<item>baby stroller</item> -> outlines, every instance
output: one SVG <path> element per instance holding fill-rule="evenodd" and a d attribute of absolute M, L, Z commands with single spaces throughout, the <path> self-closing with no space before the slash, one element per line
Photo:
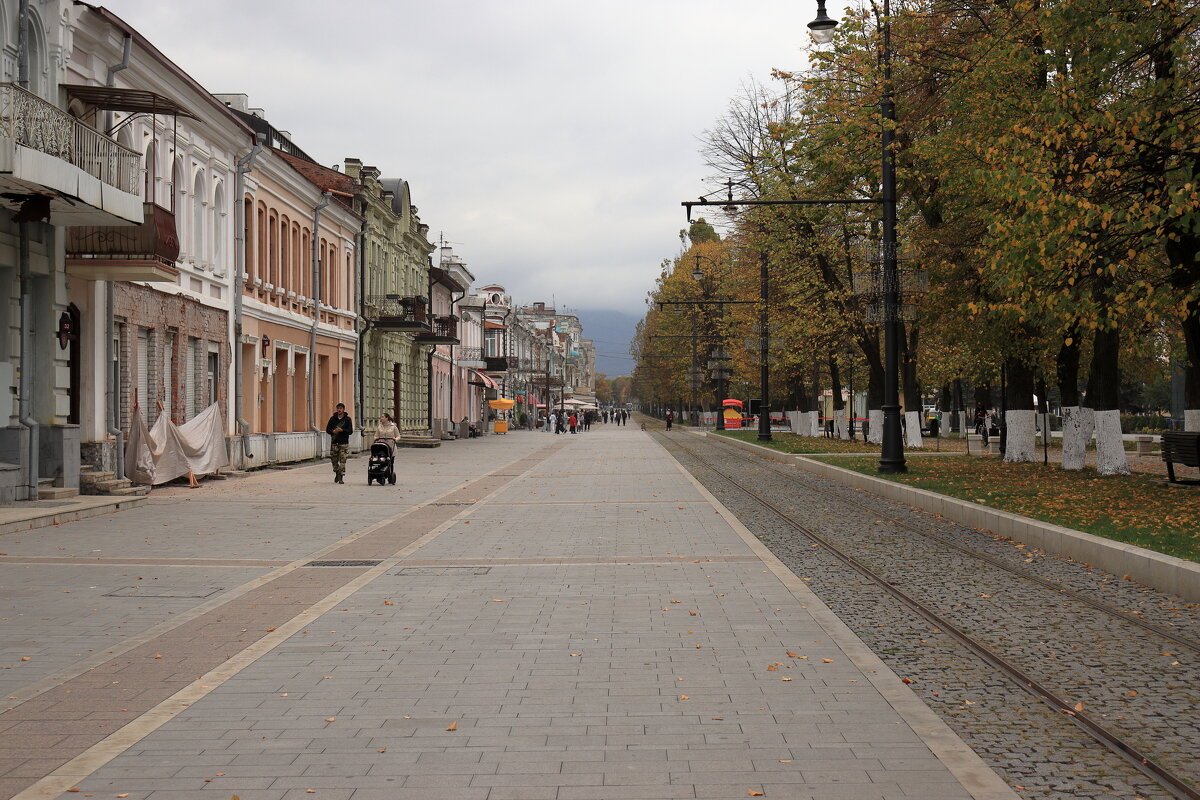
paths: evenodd
<path fill-rule="evenodd" d="M 368 485 L 377 480 L 382 487 L 385 481 L 394 486 L 397 480 L 394 470 L 394 446 L 391 439 L 377 439 L 372 443 L 368 465 Z"/>

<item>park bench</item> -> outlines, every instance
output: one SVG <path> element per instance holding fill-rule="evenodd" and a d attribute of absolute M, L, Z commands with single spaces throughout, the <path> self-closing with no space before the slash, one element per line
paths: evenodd
<path fill-rule="evenodd" d="M 1176 463 L 1192 467 L 1200 467 L 1200 432 L 1168 432 L 1161 435 L 1161 443 L 1162 460 L 1166 463 L 1169 482 L 1174 483 L 1200 485 L 1200 480 L 1178 480 L 1175 475 L 1174 467 Z"/>

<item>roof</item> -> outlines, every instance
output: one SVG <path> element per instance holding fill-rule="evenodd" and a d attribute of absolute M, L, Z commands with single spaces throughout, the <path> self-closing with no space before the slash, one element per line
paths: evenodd
<path fill-rule="evenodd" d="M 172 99 L 147 90 L 74 84 L 60 84 L 61 88 L 65 89 L 68 96 L 103 110 L 196 118 L 194 114 Z"/>
<path fill-rule="evenodd" d="M 343 173 L 307 160 L 278 149 L 272 151 L 277 154 L 306 179 L 323 191 L 334 191 L 334 199 L 342 205 L 353 210 L 351 198 L 359 189 L 357 182 Z"/>

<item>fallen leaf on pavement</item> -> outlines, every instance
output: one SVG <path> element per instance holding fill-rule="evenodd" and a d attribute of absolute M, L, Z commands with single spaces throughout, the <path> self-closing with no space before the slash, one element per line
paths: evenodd
<path fill-rule="evenodd" d="M 450 724 L 445 730 L 448 731 L 456 731 L 458 726 L 456 721 Z"/>
<path fill-rule="evenodd" d="M 833 663 L 833 661 L 832 659 L 824 658 L 821 660 L 825 663 Z"/>
<path fill-rule="evenodd" d="M 786 651 L 786 656 L 790 657 L 791 658 L 797 658 L 801 657 L 799 655 L 795 653 L 790 651 Z"/>
<path fill-rule="evenodd" d="M 680 694 L 679 696 L 678 694 L 678 699 L 682 701 L 690 699 L 688 695 L 684 694 Z"/>

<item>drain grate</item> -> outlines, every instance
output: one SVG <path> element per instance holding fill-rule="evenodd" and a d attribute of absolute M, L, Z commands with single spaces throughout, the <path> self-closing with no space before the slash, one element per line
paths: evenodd
<path fill-rule="evenodd" d="M 315 561 L 311 561 L 305 564 L 306 567 L 363 567 L 376 566 L 380 564 L 382 560 L 319 560 Z"/>
<path fill-rule="evenodd" d="M 391 575 L 404 577 L 413 576 L 451 576 L 474 575 L 487 575 L 492 567 L 481 567 L 463 566 L 461 567 L 410 567 L 399 569 Z"/>
<path fill-rule="evenodd" d="M 207 598 L 218 592 L 222 591 L 223 587 L 200 587 L 182 588 L 174 590 L 160 586 L 126 586 L 114 590 L 103 595 L 109 597 L 163 598 Z"/>

